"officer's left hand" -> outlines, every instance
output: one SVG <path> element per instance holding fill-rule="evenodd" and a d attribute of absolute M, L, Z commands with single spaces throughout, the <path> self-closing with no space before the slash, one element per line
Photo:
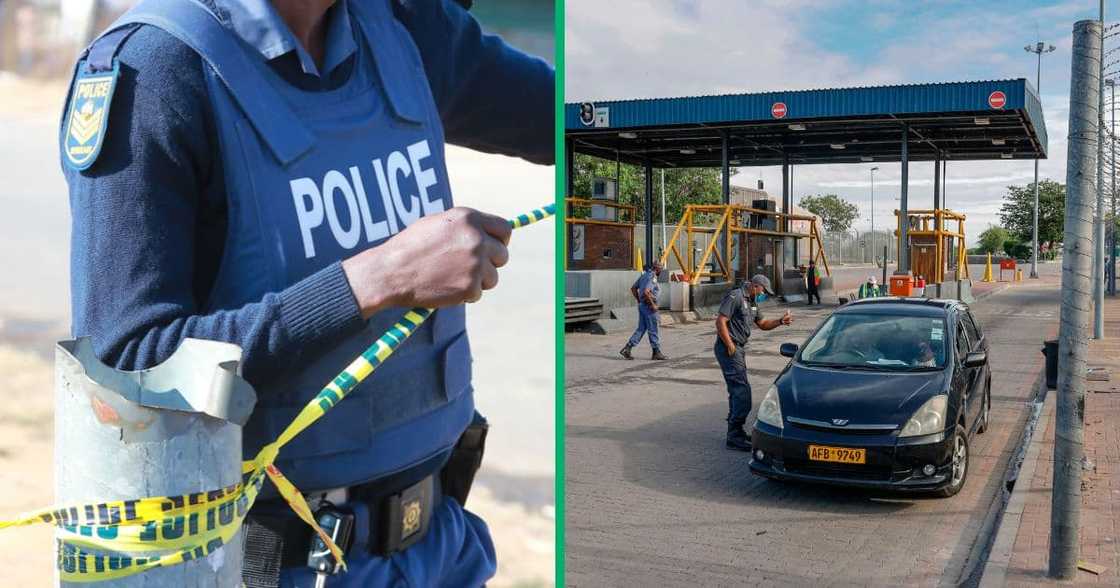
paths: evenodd
<path fill-rule="evenodd" d="M 423 217 L 381 245 L 364 251 L 341 262 L 364 319 L 386 307 L 415 307 L 439 308 L 477 301 L 485 290 L 493 289 L 498 283 L 498 269 L 506 264 L 509 258 L 507 247 L 512 229 L 506 219 L 467 208 L 457 207 L 442 213 Z"/>

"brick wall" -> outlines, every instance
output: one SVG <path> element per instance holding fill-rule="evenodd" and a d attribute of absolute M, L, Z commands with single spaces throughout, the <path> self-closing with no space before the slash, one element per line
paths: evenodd
<path fill-rule="evenodd" d="M 578 223 L 568 223 L 568 270 L 598 270 L 615 269 L 626 270 L 634 268 L 633 228 L 629 227 Z M 582 244 L 583 259 L 576 259 L 577 249 Z M 582 231 L 582 240 L 578 237 Z"/>

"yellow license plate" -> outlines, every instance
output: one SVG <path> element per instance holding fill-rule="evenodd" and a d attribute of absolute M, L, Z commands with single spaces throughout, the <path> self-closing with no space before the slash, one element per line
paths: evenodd
<path fill-rule="evenodd" d="M 809 460 L 855 464 L 866 464 L 866 450 L 864 449 L 810 445 L 808 451 Z"/>

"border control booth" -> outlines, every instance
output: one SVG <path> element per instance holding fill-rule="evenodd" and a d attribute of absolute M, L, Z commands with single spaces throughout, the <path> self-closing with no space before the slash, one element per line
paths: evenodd
<path fill-rule="evenodd" d="M 692 310 L 712 304 L 737 280 L 755 272 L 755 259 L 776 283 L 778 294 L 795 300 L 804 287 L 797 265 L 798 259 L 815 258 L 826 276 L 830 273 L 814 218 L 797 215 L 793 205 L 795 167 L 803 164 L 898 164 L 901 178 L 896 233 L 899 245 L 897 270 L 890 282 L 907 285 L 903 294 L 968 299 L 970 283 L 965 260 L 963 224 L 969 203 L 959 201 L 956 212 L 942 207 L 942 185 L 950 161 L 1046 159 L 1047 135 L 1038 93 L 1026 79 L 1020 79 L 824 89 L 688 97 L 567 103 L 565 113 L 567 258 L 571 260 L 571 228 L 579 225 L 581 242 L 594 242 L 596 227 L 579 209 L 590 195 L 572 194 L 575 154 L 637 166 L 644 171 L 644 192 L 635 199 L 626 222 L 631 234 L 644 229 L 644 243 L 661 245 L 646 248 L 621 277 L 618 269 L 568 269 L 567 296 L 600 296 L 607 310 L 628 300 L 634 269 L 657 260 L 676 261 L 680 279 L 691 287 Z M 667 220 L 676 226 L 672 239 L 655 239 L 655 169 L 713 167 L 722 170 L 719 204 L 690 203 L 681 218 Z M 731 202 L 730 167 L 781 166 L 780 203 L 771 207 Z M 933 207 L 912 211 L 908 200 L 910 163 L 933 165 Z M 919 269 L 928 285 L 923 293 L 914 278 Z M 696 233 L 708 235 L 699 247 L 693 238 Z M 613 298 L 612 291 L 621 287 L 625 297 Z M 622 234 L 616 225 L 604 228 Z"/>

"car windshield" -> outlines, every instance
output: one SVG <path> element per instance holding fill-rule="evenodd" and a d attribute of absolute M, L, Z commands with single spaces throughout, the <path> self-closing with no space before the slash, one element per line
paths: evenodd
<path fill-rule="evenodd" d="M 914 371 L 940 369 L 944 367 L 946 355 L 946 331 L 944 318 L 872 313 L 845 312 L 832 315 L 805 345 L 800 353 L 800 361 L 805 364 L 841 368 Z"/>

